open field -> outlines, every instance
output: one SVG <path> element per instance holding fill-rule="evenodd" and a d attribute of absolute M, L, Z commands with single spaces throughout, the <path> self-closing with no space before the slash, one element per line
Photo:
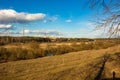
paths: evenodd
<path fill-rule="evenodd" d="M 90 50 L 105 49 L 112 46 L 119 45 L 120 43 L 120 39 L 115 39 L 111 40 L 113 39 L 106 40 L 108 39 L 100 40 L 86 41 L 86 39 L 81 41 L 82 40 L 78 41 L 74 41 L 77 39 L 74 39 L 73 43 L 72 41 L 64 42 L 40 42 L 34 41 L 22 43 L 16 42 L 18 43 L 8 43 L 0 46 L 0 63 L 12 61 L 25 60 L 29 59 L 33 59 L 47 56 L 54 55 L 58 55 L 65 54 L 70 52 L 74 52 L 86 50 Z M 87 40 L 89 40 L 88 38 Z"/>
<path fill-rule="evenodd" d="M 0 0 L 0 80 L 120 80 L 120 0 L 52 0 Z"/>
<path fill-rule="evenodd" d="M 101 77 L 106 78 L 111 78 L 112 76 L 112 72 L 115 71 L 116 73 L 116 77 L 120 77 L 120 61 L 119 63 L 120 57 L 120 45 L 117 45 L 117 46 L 106 48 L 108 49 L 90 50 L 80 51 L 76 52 L 72 52 L 67 54 L 61 55 L 51 56 L 40 58 L 28 60 L 15 61 L 11 62 L 1 63 L 0 66 L 0 80 L 93 80 L 96 76 L 97 75 L 99 70 L 102 65 L 101 62 L 103 61 L 104 55 L 105 55 L 109 54 L 110 58 L 107 61 L 105 66 L 104 67 L 103 76 Z"/>

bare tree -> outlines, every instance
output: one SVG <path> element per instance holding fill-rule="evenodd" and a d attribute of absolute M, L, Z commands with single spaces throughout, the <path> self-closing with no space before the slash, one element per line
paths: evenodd
<path fill-rule="evenodd" d="M 95 18 L 98 19 L 94 21 L 96 25 L 96 29 L 102 29 L 100 28 L 105 29 L 103 30 L 109 34 L 109 37 L 113 37 L 118 36 L 116 37 L 120 36 L 120 0 L 89 0 L 89 7 L 92 9 L 96 9 L 97 13 L 97 17 Z"/>

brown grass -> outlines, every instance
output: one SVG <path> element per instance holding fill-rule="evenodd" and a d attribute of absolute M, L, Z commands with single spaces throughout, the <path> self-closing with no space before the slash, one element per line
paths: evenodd
<path fill-rule="evenodd" d="M 111 47 L 107 49 L 94 50 L 90 50 L 75 52 L 70 53 L 62 55 L 58 55 L 49 57 L 45 57 L 36 59 L 27 60 L 15 61 L 11 62 L 3 63 L 0 64 L 0 80 L 85 80 L 85 77 L 88 80 L 92 80 L 92 79 L 96 74 L 99 68 L 94 68 L 92 65 L 96 64 L 101 58 L 104 54 L 113 54 L 117 52 L 120 52 L 120 44 L 119 46 Z M 120 71 L 119 64 L 113 65 L 116 62 L 108 62 L 106 65 L 107 70 L 106 73 L 106 77 L 110 77 L 113 75 L 111 75 L 113 70 L 116 71 L 117 76 L 120 77 Z M 87 78 L 89 74 L 93 74 L 94 75 L 90 78 L 89 79 Z"/>

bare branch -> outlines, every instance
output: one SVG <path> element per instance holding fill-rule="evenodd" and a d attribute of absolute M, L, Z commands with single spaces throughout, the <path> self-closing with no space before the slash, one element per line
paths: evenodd
<path fill-rule="evenodd" d="M 106 0 L 90 0 L 90 8 L 94 9 L 92 8 L 98 8 L 99 7 L 101 13 L 102 14 L 97 16 L 99 16 L 99 20 L 98 18 L 97 23 L 95 20 L 96 25 L 96 29 L 102 29 L 106 32 L 107 32 L 108 35 L 109 33 L 109 37 L 113 37 L 117 35 L 119 36 L 120 30 L 120 0 L 108 0 L 110 1 Z"/>

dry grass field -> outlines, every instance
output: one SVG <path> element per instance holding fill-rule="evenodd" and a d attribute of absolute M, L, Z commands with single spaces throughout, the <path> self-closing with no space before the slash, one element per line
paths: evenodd
<path fill-rule="evenodd" d="M 117 46 L 106 48 L 108 49 L 92 50 L 87 50 L 83 51 L 73 52 L 66 54 L 61 55 L 49 56 L 41 58 L 34 59 L 28 60 L 15 61 L 3 63 L 0 63 L 0 80 L 92 80 L 95 78 L 99 71 L 101 66 L 102 66 L 100 62 L 103 60 L 104 55 L 108 54 L 110 55 L 110 59 L 107 61 L 103 71 L 102 76 L 104 78 L 111 78 L 112 76 L 112 72 L 115 71 L 116 73 L 116 77 L 120 77 L 120 55 L 118 54 L 116 54 L 120 52 L 120 45 L 117 45 Z"/>

